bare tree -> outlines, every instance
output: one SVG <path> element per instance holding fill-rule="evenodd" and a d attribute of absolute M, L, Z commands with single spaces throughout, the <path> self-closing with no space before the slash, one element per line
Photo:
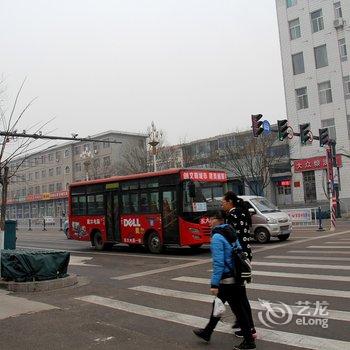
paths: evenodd
<path fill-rule="evenodd" d="M 276 139 L 276 134 L 262 135 L 257 138 L 252 137 L 251 132 L 247 133 L 236 133 L 234 136 L 234 142 L 226 142 L 225 146 L 212 154 L 211 163 L 230 172 L 248 186 L 251 192 L 258 195 L 259 191 L 256 184 L 260 184 L 263 193 L 271 181 L 271 175 L 275 168 L 284 160 L 288 157 L 287 146 L 286 140 L 282 143 Z"/>
<path fill-rule="evenodd" d="M 0 173 L 1 195 L 0 228 L 0 230 L 4 230 L 8 192 L 8 187 L 12 178 L 15 178 L 17 173 L 27 159 L 26 153 L 33 151 L 38 148 L 43 146 L 43 143 L 35 147 L 33 143 L 37 141 L 36 139 L 24 138 L 17 139 L 12 137 L 5 136 L 0 139 Z M 25 113 L 36 99 L 36 98 L 33 99 L 17 112 L 20 95 L 26 80 L 24 80 L 19 89 L 12 104 L 12 107 L 8 110 L 1 105 L 0 106 L 0 128 L 6 133 L 15 133 L 19 127 Z M 39 135 L 42 134 L 42 128 L 48 124 L 48 122 L 42 124 L 38 123 L 34 125 L 26 130 Z"/>

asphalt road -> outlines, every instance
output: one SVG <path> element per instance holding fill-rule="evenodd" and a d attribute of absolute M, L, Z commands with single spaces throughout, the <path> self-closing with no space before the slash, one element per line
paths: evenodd
<path fill-rule="evenodd" d="M 234 319 L 228 309 L 209 346 L 192 335 L 192 328 L 205 325 L 210 312 L 212 298 L 209 294 L 210 254 L 207 246 L 194 255 L 189 249 L 172 249 L 161 255 L 149 255 L 143 249 L 131 250 L 125 246 L 118 246 L 109 252 L 95 252 L 88 243 L 69 240 L 60 231 L 46 231 L 28 232 L 18 231 L 17 247 L 45 248 L 71 251 L 70 272 L 79 275 L 79 285 L 55 291 L 30 294 L 8 294 L 6 303 L 17 305 L 13 317 L 4 316 L 0 303 L 0 349 L 167 349 L 229 349 L 241 340 L 232 336 L 231 325 Z M 254 244 L 254 282 L 247 287 L 258 332 L 257 348 L 263 350 L 307 349 L 328 350 L 350 349 L 350 225 L 343 223 L 335 233 L 310 231 L 297 231 L 288 242 L 273 241 L 265 245 Z M 28 313 L 27 305 L 39 306 Z M 267 304 L 264 300 L 275 304 Z"/>

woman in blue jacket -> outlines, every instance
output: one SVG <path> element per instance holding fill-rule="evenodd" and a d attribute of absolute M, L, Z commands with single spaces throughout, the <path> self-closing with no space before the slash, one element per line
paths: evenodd
<path fill-rule="evenodd" d="M 232 311 L 235 315 L 240 325 L 244 339 L 244 341 L 233 349 L 256 349 L 255 341 L 252 336 L 248 315 L 245 313 L 244 302 L 241 297 L 241 294 L 237 292 L 236 284 L 232 275 L 232 271 L 234 267 L 234 262 L 232 258 L 232 250 L 236 247 L 240 248 L 236 233 L 230 225 L 224 223 L 224 217 L 221 212 L 217 212 L 216 214 L 210 217 L 210 223 L 212 230 L 211 243 L 211 247 L 213 267 L 210 292 L 214 295 L 221 299 L 223 303 L 228 302 Z M 206 327 L 202 329 L 194 329 L 194 334 L 206 341 L 209 341 L 212 334 L 221 317 L 213 317 L 213 310 L 210 319 Z"/>

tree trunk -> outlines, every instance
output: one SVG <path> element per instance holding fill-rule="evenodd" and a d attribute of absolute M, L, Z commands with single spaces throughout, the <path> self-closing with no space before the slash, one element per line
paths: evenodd
<path fill-rule="evenodd" d="M 8 177 L 9 169 L 6 165 L 4 168 L 4 172 L 2 182 L 2 194 L 1 203 L 0 222 L 0 230 L 4 232 L 5 226 L 6 208 L 7 202 L 8 182 Z"/>

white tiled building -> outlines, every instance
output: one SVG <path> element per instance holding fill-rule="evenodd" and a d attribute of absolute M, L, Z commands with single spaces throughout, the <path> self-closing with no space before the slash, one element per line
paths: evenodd
<path fill-rule="evenodd" d="M 342 154 L 342 166 L 340 170 L 341 186 L 340 199 L 350 205 L 350 159 L 343 155 L 350 155 L 350 15 L 350 0 L 276 0 L 282 59 L 287 113 L 289 124 L 295 132 L 299 132 L 299 125 L 307 122 L 311 122 L 311 131 L 318 136 L 319 128 L 328 126 L 331 138 L 335 138 L 337 143 L 337 154 Z M 304 159 L 304 161 L 294 161 L 292 194 L 294 203 L 314 203 L 326 200 L 323 182 L 326 178 L 322 157 L 326 154 L 325 149 L 321 148 L 316 140 L 311 145 L 301 146 L 299 138 L 291 140 L 291 159 Z"/>

